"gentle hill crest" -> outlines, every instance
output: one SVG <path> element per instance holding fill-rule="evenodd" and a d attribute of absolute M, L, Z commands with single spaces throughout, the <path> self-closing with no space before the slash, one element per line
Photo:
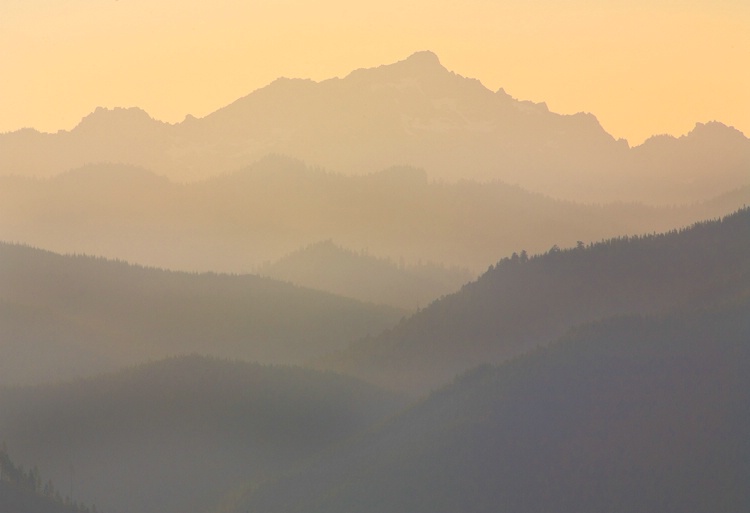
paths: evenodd
<path fill-rule="evenodd" d="M 375 257 L 363 251 L 356 252 L 343 248 L 329 239 L 302 248 L 277 261 L 263 265 L 256 269 L 257 274 L 320 290 L 324 290 L 344 296 L 378 304 L 387 304 L 410 310 L 425 306 L 438 297 L 457 290 L 473 277 L 467 269 L 445 267 L 429 263 L 411 265 L 399 264 L 389 259 Z"/>

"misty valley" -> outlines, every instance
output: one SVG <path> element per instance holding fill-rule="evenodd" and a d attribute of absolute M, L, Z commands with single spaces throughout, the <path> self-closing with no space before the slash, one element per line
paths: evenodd
<path fill-rule="evenodd" d="M 0 134 L 0 513 L 707 513 L 750 512 L 750 138 L 721 122 L 699 123 L 684 137 L 657 135 L 636 146 L 607 134 L 593 114 L 558 115 L 542 103 L 521 100 L 445 69 L 435 54 L 423 50 L 401 61 L 321 81 L 281 78 L 206 116 L 171 124 L 153 119 L 141 108 L 96 109 L 71 130 L 47 133 L 26 129 Z"/>

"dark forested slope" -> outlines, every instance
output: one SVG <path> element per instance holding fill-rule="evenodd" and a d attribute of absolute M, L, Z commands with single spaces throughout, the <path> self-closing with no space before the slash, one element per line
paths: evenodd
<path fill-rule="evenodd" d="M 557 344 L 495 367 L 485 366 L 465 374 L 448 387 L 432 394 L 383 426 L 334 451 L 301 470 L 255 490 L 238 502 L 234 511 L 257 513 L 382 513 L 488 513 L 493 512 L 628 513 L 643 511 L 666 513 L 740 513 L 750 509 L 750 331 L 750 295 L 713 310 L 688 310 L 661 318 L 619 317 L 572 331 Z"/>
<path fill-rule="evenodd" d="M 129 265 L 125 263 L 81 256 L 63 256 L 23 246 L 0 243 L 0 383 L 29 383 L 94 373 L 115 367 L 173 355 L 195 352 L 267 362 L 295 363 L 343 346 L 350 341 L 367 333 L 375 334 L 396 322 L 402 315 L 399 310 L 360 302 L 251 275 L 187 274 Z"/>
<path fill-rule="evenodd" d="M 74 498 L 84 497 L 106 511 L 131 511 L 141 513 L 205 513 L 237 485 L 273 473 L 363 429 L 403 405 L 403 399 L 347 377 L 291 367 L 265 366 L 193 356 L 187 356 L 146 364 L 117 373 L 63 384 L 18 388 L 0 388 L 0 432 L 13 452 L 27 461 L 36 461 L 42 473 L 73 487 Z"/>
<path fill-rule="evenodd" d="M 709 304 L 745 291 L 750 285 L 750 209 L 744 209 L 721 220 L 699 223 L 687 229 L 656 235 L 620 238 L 564 251 L 555 248 L 544 254 L 529 259 L 523 254 L 504 259 L 462 290 L 438 301 L 378 337 L 364 339 L 317 364 L 350 373 L 384 385 L 419 392 L 449 381 L 457 373 L 482 363 L 498 362 L 555 339 L 571 326 L 616 314 L 658 312 L 679 307 Z"/>

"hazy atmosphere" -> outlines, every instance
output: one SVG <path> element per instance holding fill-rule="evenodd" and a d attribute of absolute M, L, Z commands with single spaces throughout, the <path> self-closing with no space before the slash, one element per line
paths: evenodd
<path fill-rule="evenodd" d="M 750 4 L 736 0 L 700 1 L 392 2 L 288 1 L 2 0 L 0 15 L 0 513 L 633 513 L 746 513 L 750 505 Z"/>
<path fill-rule="evenodd" d="M 448 68 L 468 77 L 478 78 L 492 91 L 501 87 L 520 100 L 544 101 L 556 112 L 571 114 L 580 111 L 596 113 L 606 131 L 635 145 L 655 134 L 684 135 L 697 123 L 716 119 L 750 133 L 750 71 L 745 64 L 750 53 L 750 4 L 741 0 L 701 0 L 677 2 L 667 0 L 539 2 L 472 0 L 468 2 L 441 1 L 400 3 L 392 0 L 353 3 L 336 0 L 309 2 L 298 0 L 239 2 L 232 0 L 155 0 L 4 0 L 0 8 L 0 65 L 4 73 L 0 88 L 0 132 L 32 127 L 46 132 L 71 128 L 94 107 L 141 107 L 156 119 L 174 123 L 190 114 L 201 117 L 281 76 L 319 80 L 346 74 L 354 69 L 394 62 L 415 51 L 428 49 L 437 53 Z"/>

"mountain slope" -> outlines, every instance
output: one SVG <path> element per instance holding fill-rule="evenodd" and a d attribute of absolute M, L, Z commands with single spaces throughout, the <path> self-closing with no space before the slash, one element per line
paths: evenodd
<path fill-rule="evenodd" d="M 670 204 L 703 200 L 747 184 L 750 165 L 750 140 L 736 130 L 718 123 L 700 124 L 685 138 L 662 137 L 631 150 L 625 141 L 615 141 L 591 114 L 562 115 L 550 112 L 545 105 L 515 100 L 502 90 L 491 92 L 477 80 L 466 78 L 445 69 L 434 54 L 420 51 L 405 60 L 376 68 L 355 70 L 347 76 L 318 82 L 282 78 L 201 119 L 190 117 L 175 126 L 159 122 L 138 109 L 97 109 L 72 130 L 45 135 L 29 129 L 0 135 L 0 175 L 49 176 L 89 163 L 112 162 L 146 167 L 180 182 L 200 179 L 241 168 L 272 152 L 287 155 L 339 172 L 365 174 L 399 164 L 425 168 L 432 177 L 453 181 L 460 179 L 501 180 L 538 192 L 578 201 L 638 200 Z"/>
<path fill-rule="evenodd" d="M 259 479 L 308 458 L 323 448 L 360 431 L 402 405 L 402 399 L 350 378 L 291 367 L 272 367 L 193 356 L 188 356 L 150 363 L 113 374 L 61 384 L 23 388 L 0 388 L 0 431 L 14 452 L 27 461 L 37 461 L 42 474 L 51 476 L 55 482 L 71 483 L 75 496 L 92 500 L 104 511 L 137 511 L 143 513 L 203 513 L 210 510 L 224 494 L 245 481 Z"/>
<path fill-rule="evenodd" d="M 494 368 L 486 366 L 471 372 L 376 429 L 293 473 L 248 492 L 232 511 L 304 513 L 382 512 L 403 513 L 478 513 L 499 511 L 576 513 L 652 511 L 679 513 L 741 512 L 750 507 L 750 443 L 747 436 L 750 422 L 750 295 L 706 312 L 689 310 L 662 318 L 622 317 L 575 330 L 554 346 Z"/>
<path fill-rule="evenodd" d="M 529 260 L 519 255 L 504 259 L 478 279 L 461 290 L 438 301 L 379 336 L 358 341 L 342 352 L 323 358 L 317 365 L 358 376 L 376 383 L 405 390 L 422 391 L 449 381 L 455 374 L 482 363 L 501 361 L 553 340 L 573 325 L 617 314 L 658 312 L 691 305 L 702 306 L 745 291 L 750 283 L 750 209 L 744 209 L 719 221 L 700 223 L 690 228 L 659 235 L 617 239 L 564 251 L 555 249 Z"/>
<path fill-rule="evenodd" d="M 360 302 L 251 275 L 186 274 L 133 266 L 124 263 L 80 256 L 63 256 L 23 246 L 0 244 L 0 368 L 0 382 L 5 383 L 29 383 L 94 373 L 150 359 L 193 352 L 277 363 L 297 363 L 344 345 L 358 336 L 378 332 L 394 323 L 402 314 L 400 310 Z"/>

